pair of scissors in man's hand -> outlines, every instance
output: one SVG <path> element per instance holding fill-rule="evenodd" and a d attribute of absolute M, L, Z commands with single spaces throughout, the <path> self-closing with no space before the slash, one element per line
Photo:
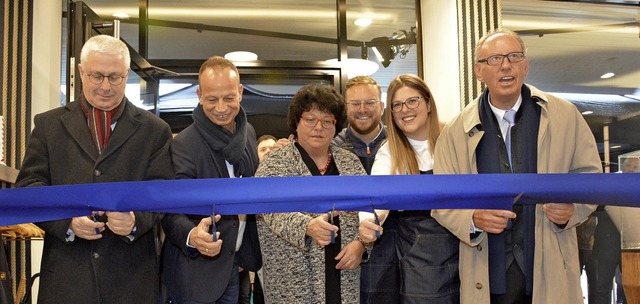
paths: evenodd
<path fill-rule="evenodd" d="M 215 242 L 218 240 L 217 235 L 217 229 L 215 220 L 216 212 L 215 203 L 213 206 L 213 211 L 211 217 L 210 233 L 213 235 L 213 242 Z"/>
<path fill-rule="evenodd" d="M 92 219 L 94 223 L 98 221 L 99 216 L 100 216 L 98 211 L 92 211 L 91 214 L 90 218 Z M 96 234 L 100 234 L 101 232 L 99 228 L 95 228 L 95 230 Z"/>

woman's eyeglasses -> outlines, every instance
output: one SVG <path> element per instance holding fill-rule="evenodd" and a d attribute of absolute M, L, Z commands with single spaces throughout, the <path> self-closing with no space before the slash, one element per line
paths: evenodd
<path fill-rule="evenodd" d="M 301 119 L 304 125 L 310 128 L 314 128 L 317 124 L 319 120 L 320 121 L 323 128 L 327 129 L 331 129 L 335 126 L 336 120 L 334 119 L 319 119 L 313 116 L 303 116 L 305 117 L 301 117 Z"/>
<path fill-rule="evenodd" d="M 425 99 L 426 98 L 420 96 L 417 96 L 409 98 L 402 102 L 398 101 L 395 101 L 391 103 L 391 111 L 394 112 L 401 112 L 403 107 L 405 106 L 409 109 L 414 109 L 418 107 L 421 99 Z"/>

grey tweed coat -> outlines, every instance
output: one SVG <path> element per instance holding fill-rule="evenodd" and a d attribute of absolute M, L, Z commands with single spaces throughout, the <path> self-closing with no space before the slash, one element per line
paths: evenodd
<path fill-rule="evenodd" d="M 263 257 L 263 288 L 266 303 L 286 303 L 325 304 L 325 285 L 324 250 L 310 238 L 306 236 L 306 229 L 308 222 L 320 214 L 293 212 L 291 213 L 263 214 L 258 217 L 258 231 Z M 292 144 L 271 151 L 268 156 L 260 165 L 256 173 L 255 177 L 296 176 L 307 176 L 311 175 L 296 147 Z M 341 175 L 367 175 L 357 156 L 346 150 L 332 146 L 331 151 L 335 162 Z M 360 268 L 352 271 L 341 271 L 341 296 L 343 304 L 359 303 L 359 290 Z M 343 247 L 357 238 L 359 224 L 357 212 L 341 213 L 340 220 L 341 225 L 340 232 Z"/>

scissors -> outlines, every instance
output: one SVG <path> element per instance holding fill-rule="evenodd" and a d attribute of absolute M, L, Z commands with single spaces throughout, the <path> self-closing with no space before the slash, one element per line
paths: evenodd
<path fill-rule="evenodd" d="M 509 230 L 511 229 L 513 224 L 513 220 L 509 218 L 507 224 L 507 228 L 506 226 L 505 230 Z M 524 193 L 523 192 L 519 194 L 514 198 L 513 203 L 515 205 L 517 203 Z"/>
<path fill-rule="evenodd" d="M 332 211 L 329 212 L 329 219 L 331 224 L 334 225 L 333 213 L 334 215 L 335 213 L 335 202 L 333 205 Z M 335 237 L 335 233 L 332 229 L 331 234 L 331 244 L 334 244 L 336 236 Z"/>
<path fill-rule="evenodd" d="M 213 211 L 211 217 L 211 221 L 210 232 L 213 236 L 213 242 L 215 242 L 218 240 L 217 235 L 217 229 L 215 220 L 216 212 L 216 208 L 214 203 L 213 206 Z"/>
<path fill-rule="evenodd" d="M 380 223 L 378 215 L 372 203 L 373 202 L 370 202 L 370 206 L 371 206 L 374 217 L 374 221 L 376 225 L 380 226 Z M 380 238 L 380 233 L 379 231 L 375 231 L 376 238 Z"/>
<path fill-rule="evenodd" d="M 98 221 L 98 218 L 99 216 L 97 211 L 92 211 L 91 214 L 90 218 L 92 219 L 94 223 Z M 96 235 L 101 233 L 99 228 L 95 228 Z"/>

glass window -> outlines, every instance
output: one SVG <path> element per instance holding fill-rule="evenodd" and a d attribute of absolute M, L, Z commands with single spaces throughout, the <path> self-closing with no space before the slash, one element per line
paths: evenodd
<path fill-rule="evenodd" d="M 285 0 L 262 2 L 243 0 L 224 3 L 198 0 L 174 2 L 150 0 L 148 11 L 149 20 L 147 58 L 153 65 L 181 73 L 181 76 L 160 76 L 159 89 L 159 114 L 164 118 L 169 115 L 180 116 L 191 111 L 197 102 L 195 94 L 196 77 L 200 61 L 214 55 L 223 56 L 232 51 L 247 51 L 255 53 L 258 59 L 250 64 L 239 62 L 242 82 L 250 90 L 276 97 L 291 96 L 303 85 L 311 81 L 325 81 L 340 87 L 339 67 L 347 68 L 346 64 L 323 62 L 339 58 L 337 1 L 305 1 Z M 415 44 L 392 45 L 388 41 L 401 38 L 402 34 L 416 38 L 416 0 L 400 0 L 391 5 L 383 1 L 348 1 L 346 8 L 346 37 L 339 37 L 347 41 L 348 59 L 368 58 L 371 65 L 377 69 L 372 75 L 385 90 L 391 79 L 397 75 L 405 73 L 418 74 L 417 48 Z M 103 19 L 112 20 L 115 13 L 126 13 L 130 18 L 121 18 L 121 36 L 135 49 L 139 49 L 138 28 L 139 1 L 131 0 L 112 1 L 88 0 L 86 4 Z M 131 76 L 128 85 L 127 96 L 141 107 L 152 108 L 147 98 L 141 98 L 139 80 Z M 246 103 L 247 110 L 268 112 L 280 108 L 285 115 L 287 110 L 270 103 L 259 109 Z M 393 58 L 378 59 L 373 49 L 376 45 L 385 54 L 391 52 Z M 359 18 L 369 18 L 371 23 L 365 27 L 353 24 Z M 387 45 L 378 43 L 387 40 Z"/>
<path fill-rule="evenodd" d="M 640 132 L 628 132 L 640 128 L 640 83 L 638 75 L 640 70 L 637 16 L 638 12 L 637 3 L 630 5 L 624 1 L 577 1 L 581 3 L 561 1 L 528 1 L 502 0 L 503 26 L 520 33 L 527 47 L 527 55 L 530 61 L 527 82 L 545 91 L 555 93 L 574 103 L 583 114 L 598 142 L 603 156 L 607 146 L 611 154 L 609 160 L 603 160 L 610 163 L 610 172 L 618 171 L 617 155 L 640 149 Z M 606 73 L 614 73 L 614 77 L 604 78 Z M 608 142 L 604 142 L 604 138 L 609 138 Z"/>

